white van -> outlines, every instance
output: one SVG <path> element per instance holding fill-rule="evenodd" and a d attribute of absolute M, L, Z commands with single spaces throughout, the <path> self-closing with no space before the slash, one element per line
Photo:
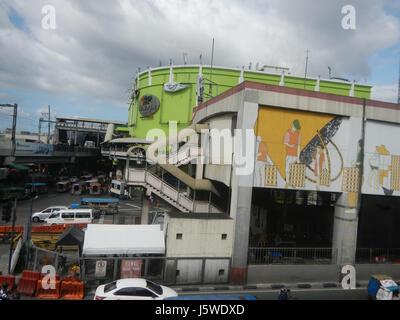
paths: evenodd
<path fill-rule="evenodd" d="M 46 223 L 51 225 L 54 224 L 69 224 L 88 223 L 92 223 L 93 217 L 93 209 L 86 209 L 80 208 L 82 209 L 76 208 L 78 209 L 73 209 L 61 210 L 57 212 L 52 213 L 45 221 Z"/>

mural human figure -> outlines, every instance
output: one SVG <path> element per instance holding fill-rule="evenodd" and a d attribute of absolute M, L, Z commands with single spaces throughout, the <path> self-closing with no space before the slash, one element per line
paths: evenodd
<path fill-rule="evenodd" d="M 317 149 L 313 156 L 314 162 L 314 174 L 316 178 L 316 187 L 318 191 L 320 188 L 320 177 L 323 170 L 324 168 L 325 170 L 325 159 L 324 150 L 319 146 L 317 146 Z"/>
<path fill-rule="evenodd" d="M 257 137 L 258 147 L 258 151 L 256 156 L 255 175 L 255 186 L 257 187 L 261 187 L 265 185 L 265 165 L 267 164 L 268 160 L 268 153 L 266 144 L 261 140 L 263 139 L 259 136 Z"/>
<path fill-rule="evenodd" d="M 300 151 L 301 135 L 300 131 L 301 127 L 299 120 L 294 120 L 291 128 L 286 131 L 284 138 L 284 144 L 286 147 L 286 166 L 285 170 L 286 178 L 285 176 L 286 183 L 285 188 L 287 188 L 289 180 L 290 164 L 295 163 L 300 163 L 299 159 L 300 155 Z"/>

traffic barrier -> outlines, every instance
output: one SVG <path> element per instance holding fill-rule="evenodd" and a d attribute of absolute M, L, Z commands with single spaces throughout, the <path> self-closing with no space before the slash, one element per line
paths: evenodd
<path fill-rule="evenodd" d="M 43 285 L 42 280 L 38 280 L 37 283 L 37 287 L 35 295 L 36 298 L 43 299 L 58 299 L 60 295 L 60 282 L 58 279 L 55 284 L 55 288 L 51 288 L 54 287 L 50 285 L 50 283 L 45 282 L 45 284 L 49 285 L 49 288 L 43 288 Z"/>
<path fill-rule="evenodd" d="M 62 233 L 64 230 L 64 225 L 51 225 L 50 228 L 50 232 L 53 233 Z"/>
<path fill-rule="evenodd" d="M 22 296 L 33 296 L 35 293 L 36 288 L 38 280 L 34 279 L 22 278 L 20 278 L 18 282 L 18 285 L 16 290 L 18 294 L 19 294 Z"/>
<path fill-rule="evenodd" d="M 44 226 L 38 226 L 32 227 L 32 230 L 30 231 L 35 232 L 44 232 L 42 233 L 48 232 L 46 233 L 50 232 L 50 226 L 46 226 L 46 225 Z"/>
<path fill-rule="evenodd" d="M 8 283 L 9 287 L 7 288 L 11 291 L 14 287 L 15 283 L 15 276 L 12 276 L 0 275 L 0 285 L 2 285 L 6 283 Z"/>
<path fill-rule="evenodd" d="M 40 280 L 41 280 L 47 275 L 49 274 L 45 274 L 41 273 L 39 279 Z M 60 275 L 58 274 L 55 275 L 57 281 L 60 280 Z"/>
<path fill-rule="evenodd" d="M 25 279 L 32 280 L 36 280 L 36 281 L 40 279 L 40 272 L 36 271 L 27 270 L 23 270 L 22 274 L 22 278 Z"/>
<path fill-rule="evenodd" d="M 83 299 L 84 295 L 84 282 L 68 281 L 62 281 L 61 288 L 60 299 L 73 300 L 79 300 Z"/>

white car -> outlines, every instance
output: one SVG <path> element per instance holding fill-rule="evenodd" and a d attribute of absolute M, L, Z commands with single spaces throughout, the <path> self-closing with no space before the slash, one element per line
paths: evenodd
<path fill-rule="evenodd" d="M 68 209 L 68 207 L 64 206 L 53 206 L 55 207 L 50 207 L 43 210 L 39 212 L 32 214 L 32 221 L 36 223 L 43 221 L 49 217 L 52 213 L 62 210 Z"/>
<path fill-rule="evenodd" d="M 94 298 L 94 300 L 162 300 L 169 297 L 173 297 L 178 296 L 177 292 L 176 292 L 170 288 L 157 284 L 145 279 L 141 278 L 128 278 L 126 279 L 122 279 L 97 287 Z"/>

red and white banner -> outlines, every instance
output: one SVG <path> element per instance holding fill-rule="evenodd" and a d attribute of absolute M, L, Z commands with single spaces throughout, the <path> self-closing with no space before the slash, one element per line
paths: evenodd
<path fill-rule="evenodd" d="M 140 278 L 141 276 L 142 262 L 142 260 L 122 260 L 121 267 L 121 279 L 128 278 Z"/>

